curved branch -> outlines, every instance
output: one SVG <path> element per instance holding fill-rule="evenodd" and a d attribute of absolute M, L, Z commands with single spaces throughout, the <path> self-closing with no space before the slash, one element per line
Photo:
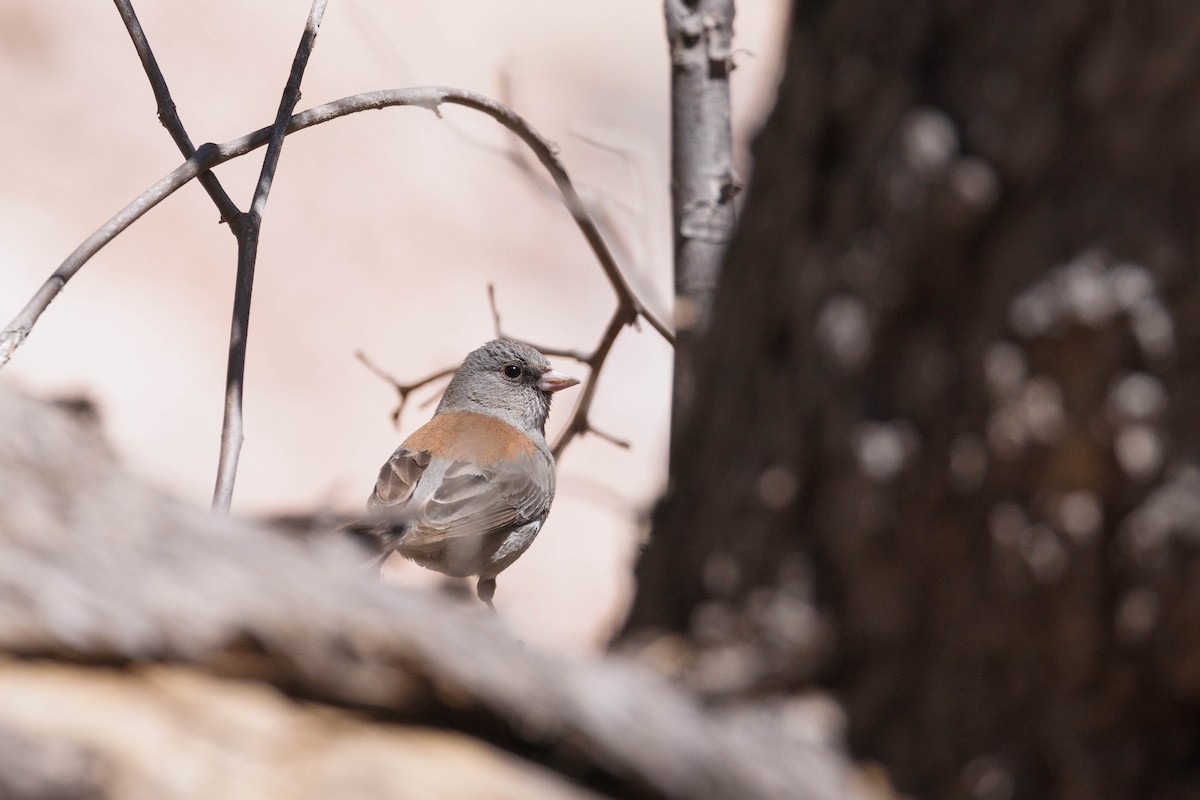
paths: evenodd
<path fill-rule="evenodd" d="M 592 431 L 588 417 L 598 382 L 599 372 L 608 356 L 610 350 L 621 330 L 633 321 L 634 317 L 626 317 L 618 311 L 612 317 L 599 345 L 585 362 L 591 371 L 591 375 L 585 386 L 571 418 L 552 447 L 553 456 L 558 459 L 569 443 L 578 435 Z M 612 441 L 611 437 L 605 437 Z"/>
<path fill-rule="evenodd" d="M 422 378 L 408 383 L 401 383 L 375 363 L 362 351 L 356 351 L 355 356 L 369 371 L 392 386 L 399 398 L 397 407 L 393 410 L 392 417 L 393 425 L 399 426 L 400 418 L 412 393 L 417 390 L 454 374 L 458 367 L 452 366 L 441 369 Z"/>
<path fill-rule="evenodd" d="M 634 317 L 643 316 L 661 335 L 673 344 L 674 333 L 639 300 L 626 279 L 587 208 L 557 156 L 557 147 L 543 138 L 536 130 L 508 108 L 486 97 L 465 92 L 458 96 L 445 98 L 445 102 L 462 105 L 485 113 L 497 120 L 524 141 L 534 153 L 555 182 L 566 206 L 594 252 L 622 305 L 629 304 Z"/>
<path fill-rule="evenodd" d="M 194 156 L 157 182 L 110 219 L 81 243 L 43 284 L 0 336 L 0 366 L 4 365 L 28 335 L 37 320 L 66 284 L 93 255 L 125 229 L 157 204 L 202 172 L 229 158 L 220 158 L 220 148 L 212 144 L 202 146 Z"/>
<path fill-rule="evenodd" d="M 538 153 L 539 159 L 554 178 L 567 207 L 599 259 L 619 298 L 626 298 L 636 317 L 641 316 L 672 345 L 675 341 L 675 333 L 639 300 L 625 279 L 554 152 L 554 147 L 523 119 L 494 101 L 472 92 L 444 87 L 418 87 L 363 93 L 321 105 L 292 116 L 287 130 L 289 134 L 354 113 L 396 106 L 416 106 L 437 112 L 441 104 L 455 104 L 473 108 L 487 114 L 515 133 Z M 270 137 L 271 128 L 263 128 L 220 145 L 204 144 L 190 158 L 125 207 L 77 247 L 50 277 L 0 335 L 0 368 L 28 335 L 37 320 L 66 284 L 91 257 L 123 230 L 164 199 L 203 172 L 265 145 Z"/>
<path fill-rule="evenodd" d="M 577 435 L 592 433 L 623 449 L 628 449 L 631 445 L 626 441 L 597 429 L 590 424 L 589 414 L 599 378 L 612 346 L 623 328 L 636 320 L 636 312 L 628 305 L 619 302 L 610 319 L 600 343 L 590 354 L 576 350 L 548 347 L 526 342 L 548 356 L 564 357 L 588 366 L 589 374 L 570 418 L 551 449 L 557 460 Z M 488 295 L 497 338 L 520 338 L 508 336 L 503 332 L 493 284 L 488 284 Z"/>
<path fill-rule="evenodd" d="M 542 346 L 503 332 L 494 285 L 488 283 L 488 298 L 493 320 L 495 337 L 523 341 L 547 356 L 568 358 L 588 367 L 589 375 L 582 385 L 582 391 L 569 419 L 551 449 L 557 460 L 577 435 L 592 433 L 622 449 L 629 449 L 630 443 L 596 428 L 590 423 L 589 414 L 601 372 L 613 345 L 622 330 L 637 318 L 630 304 L 619 303 L 611 316 L 600 343 L 590 354 L 577 350 Z M 374 363 L 363 353 L 359 351 L 354 354 L 371 372 L 392 386 L 399 396 L 399 403 L 392 415 L 393 424 L 397 424 L 412 392 L 454 373 L 458 365 L 445 368 L 412 382 L 402 383 Z"/>

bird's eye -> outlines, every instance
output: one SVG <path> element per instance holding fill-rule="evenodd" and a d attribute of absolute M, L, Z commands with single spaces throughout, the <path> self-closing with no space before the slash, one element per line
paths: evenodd
<path fill-rule="evenodd" d="M 504 365 L 503 372 L 506 377 L 510 379 L 516 379 L 521 377 L 523 371 L 519 365 L 513 364 Z"/>

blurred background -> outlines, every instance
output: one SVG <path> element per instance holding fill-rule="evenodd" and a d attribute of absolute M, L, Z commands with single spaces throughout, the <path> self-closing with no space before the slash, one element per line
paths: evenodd
<path fill-rule="evenodd" d="M 288 138 L 266 211 L 256 275 L 246 379 L 245 440 L 234 501 L 235 515 L 361 509 L 380 465 L 404 436 L 428 418 L 430 389 L 411 402 L 397 431 L 390 422 L 395 393 L 352 357 L 358 349 L 402 381 L 456 362 L 493 333 L 486 286 L 494 281 L 505 333 L 548 345 L 591 349 L 612 309 L 612 292 L 568 215 L 504 157 L 512 141 L 496 123 L 464 109 L 446 108 L 443 120 L 416 108 L 355 115 Z M 668 183 L 668 62 L 660 3 L 647 0 L 395 3 L 347 0 L 329 5 L 304 82 L 300 109 L 363 91 L 438 83 L 502 97 L 562 149 L 562 159 L 580 188 L 608 216 L 630 279 L 652 306 L 669 318 L 671 292 Z M 194 182 L 153 210 L 88 263 L 46 313 L 7 370 L 7 377 L 43 395 L 82 394 L 96 401 L 125 463 L 199 507 L 209 506 L 216 466 L 235 261 L 235 244 L 203 190 Z M 182 159 L 155 117 L 154 97 L 115 9 L 106 3 L 0 0 L 0 90 L 5 110 L 0 122 L 0 318 L 11 319 L 51 271 L 83 238 Z M 556 506 L 536 545 L 501 579 L 497 599 L 507 622 L 525 639 L 573 651 L 602 644 L 628 605 L 631 564 L 648 510 L 665 485 L 671 350 L 651 329 L 623 332 L 604 372 L 592 415 L 595 425 L 633 444 L 627 452 L 594 437 L 576 440 L 561 461 Z M 201 6 L 145 0 L 135 6 L 193 142 L 225 141 L 271 122 L 309 4 L 215 0 Z M 773 101 L 788 10 L 782 0 L 757 0 L 738 9 L 733 101 L 743 174 L 750 170 L 743 149 Z M 245 207 L 262 161 L 260 152 L 217 169 L 234 201 Z M 436 582 L 438 577 L 404 563 L 391 571 L 399 581 Z M 579 394 L 560 396 L 549 425 L 555 434 Z M 565 362 L 560 366 L 584 378 L 582 366 Z"/>

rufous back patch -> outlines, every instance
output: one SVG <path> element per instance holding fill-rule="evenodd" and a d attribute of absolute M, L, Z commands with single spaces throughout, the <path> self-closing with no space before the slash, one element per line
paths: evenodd
<path fill-rule="evenodd" d="M 404 446 L 413 451 L 428 451 L 436 456 L 459 460 L 467 460 L 483 465 L 512 460 L 535 453 L 537 449 L 533 439 L 515 427 L 494 417 L 476 412 L 461 411 L 440 414 L 416 431 L 404 442 Z"/>

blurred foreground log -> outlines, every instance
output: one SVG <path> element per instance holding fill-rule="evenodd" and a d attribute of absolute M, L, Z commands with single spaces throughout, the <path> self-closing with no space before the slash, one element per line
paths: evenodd
<path fill-rule="evenodd" d="M 647 669 L 618 659 L 568 661 L 522 646 L 491 615 L 460 609 L 435 596 L 381 585 L 360 572 L 354 546 L 333 537 L 299 538 L 196 511 L 134 480 L 116 463 L 87 402 L 47 405 L 0 386 L 0 653 L 0 787 L 5 798 L 384 797 L 586 798 L 603 794 L 639 798 L 832 798 L 854 793 L 826 703 L 798 701 L 779 707 L 709 709 Z"/>

